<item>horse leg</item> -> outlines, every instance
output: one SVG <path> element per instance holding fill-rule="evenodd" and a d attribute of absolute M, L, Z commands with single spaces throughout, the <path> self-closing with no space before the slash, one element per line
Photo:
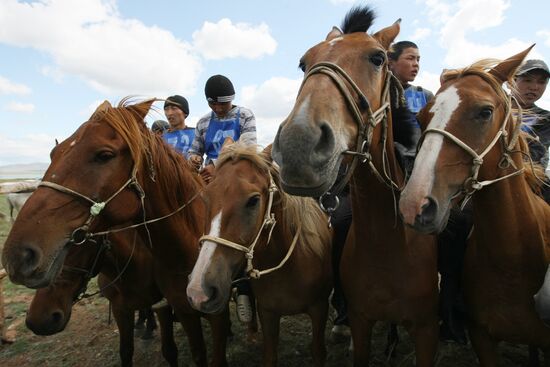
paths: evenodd
<path fill-rule="evenodd" d="M 375 324 L 375 320 L 365 320 L 350 310 L 348 310 L 348 316 L 351 330 L 353 346 L 353 363 L 354 367 L 368 366 L 370 354 L 372 330 Z"/>
<path fill-rule="evenodd" d="M 145 308 L 143 311 L 145 315 L 145 319 L 146 323 L 145 330 L 141 338 L 145 340 L 152 339 L 153 337 L 153 332 L 157 327 L 155 316 L 155 315 L 150 307 Z"/>
<path fill-rule="evenodd" d="M 213 348 L 212 355 L 212 360 L 209 366 L 216 367 L 228 366 L 226 355 L 227 338 L 229 334 L 229 328 L 230 324 L 229 319 L 229 309 L 227 306 L 222 313 L 217 315 L 208 315 L 208 319 L 210 323 L 212 332 L 212 344 Z"/>
<path fill-rule="evenodd" d="M 540 366 L 539 359 L 539 350 L 536 346 L 530 345 L 528 350 L 529 352 L 529 359 L 528 366 L 531 367 L 538 367 Z"/>
<path fill-rule="evenodd" d="M 202 330 L 201 320 L 199 314 L 197 313 L 190 314 L 182 312 L 176 312 L 176 316 L 181 323 L 186 333 L 188 340 L 192 357 L 193 360 L 196 366 L 203 367 L 207 367 L 207 360 L 206 347 Z"/>
<path fill-rule="evenodd" d="M 248 323 L 247 328 L 247 342 L 250 344 L 256 344 L 257 342 L 258 328 L 258 323 L 256 299 L 253 293 L 251 293 L 250 297 L 252 313 L 252 319 L 250 323 Z"/>
<path fill-rule="evenodd" d="M 437 320 L 435 317 L 432 321 L 422 325 L 418 325 L 411 327 L 410 332 L 411 336 L 414 340 L 416 356 L 416 366 L 421 367 L 430 367 L 434 366 L 439 339 L 438 338 L 439 329 Z"/>
<path fill-rule="evenodd" d="M 280 321 L 280 315 L 266 310 L 261 307 L 260 306 L 258 311 L 261 324 L 263 339 L 263 367 L 273 367 L 277 365 L 277 351 L 279 335 Z"/>
<path fill-rule="evenodd" d="M 178 352 L 176 344 L 174 339 L 173 324 L 172 308 L 170 306 L 160 307 L 156 312 L 159 322 L 161 342 L 161 346 L 162 354 L 165 359 L 171 367 L 177 367 L 178 365 L 177 358 L 178 360 Z"/>
<path fill-rule="evenodd" d="M 124 367 L 132 366 L 133 362 L 134 342 L 134 319 L 135 311 L 127 309 L 115 301 L 112 302 L 113 308 L 113 314 L 119 330 L 119 353 L 121 361 L 121 365 Z"/>
<path fill-rule="evenodd" d="M 145 326 L 146 317 L 144 309 L 139 309 L 138 312 L 138 317 L 135 323 L 135 324 L 134 328 L 138 330 L 143 329 Z"/>
<path fill-rule="evenodd" d="M 326 358 L 325 333 L 326 322 L 328 317 L 328 309 L 329 307 L 328 300 L 325 299 L 309 308 L 308 313 L 311 319 L 312 325 L 312 338 L 311 351 L 313 359 L 313 366 L 324 366 Z"/>
<path fill-rule="evenodd" d="M 399 342 L 399 336 L 397 326 L 398 325 L 394 323 L 390 323 L 388 332 L 387 337 L 387 341 L 385 350 L 385 354 L 388 358 L 392 358 L 395 357 L 395 349 L 397 346 Z"/>
<path fill-rule="evenodd" d="M 497 367 L 497 353 L 496 348 L 497 344 L 490 336 L 487 332 L 487 330 L 473 323 L 469 324 L 469 333 L 472 346 L 477 355 L 481 367 Z"/>

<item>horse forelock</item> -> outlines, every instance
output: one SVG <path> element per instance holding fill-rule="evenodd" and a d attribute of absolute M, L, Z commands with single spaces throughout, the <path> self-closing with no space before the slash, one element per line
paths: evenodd
<path fill-rule="evenodd" d="M 331 232 L 328 228 L 326 217 L 315 200 L 311 198 L 294 196 L 288 194 L 283 191 L 280 181 L 279 171 L 276 165 L 271 162 L 265 155 L 258 151 L 258 146 L 245 145 L 239 142 L 237 142 L 225 148 L 220 155 L 217 162 L 218 168 L 229 162 L 235 162 L 241 160 L 246 160 L 252 163 L 261 172 L 266 175 L 270 172 L 277 187 L 280 197 L 280 201 L 274 201 L 274 207 L 279 206 L 284 214 L 284 226 L 294 232 L 298 227 L 301 222 L 301 231 L 299 240 L 302 245 L 297 247 L 297 251 L 304 251 L 315 255 L 322 258 L 329 249 L 324 245 L 330 243 Z"/>
<path fill-rule="evenodd" d="M 357 32 L 366 32 L 372 25 L 376 17 L 374 10 L 367 6 L 356 6 L 351 8 L 349 12 L 346 15 L 342 23 L 341 27 L 344 34 L 347 34 Z"/>

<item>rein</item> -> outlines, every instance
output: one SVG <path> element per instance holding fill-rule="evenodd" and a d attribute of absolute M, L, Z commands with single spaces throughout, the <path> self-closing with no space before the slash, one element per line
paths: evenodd
<path fill-rule="evenodd" d="M 274 193 L 278 190 L 269 171 L 269 179 L 270 179 L 268 204 L 264 215 L 264 219 L 254 239 L 250 245 L 246 246 L 216 236 L 204 235 L 198 240 L 201 247 L 204 241 L 210 241 L 220 245 L 228 247 L 244 253 L 247 261 L 245 272 L 247 276 L 244 278 L 238 279 L 233 282 L 234 283 L 238 282 L 244 279 L 257 279 L 264 275 L 279 269 L 285 264 L 292 254 L 301 230 L 301 221 L 299 224 L 296 232 L 294 236 L 290 247 L 285 256 L 277 266 L 268 269 L 262 270 L 255 269 L 253 263 L 254 249 L 261 235 L 265 229 L 268 233 L 266 244 L 269 244 L 276 222 L 275 216 L 272 212 L 272 208 Z"/>
<path fill-rule="evenodd" d="M 428 128 L 424 131 L 418 144 L 419 150 L 427 134 L 433 133 L 442 135 L 457 145 L 472 156 L 472 160 L 471 175 L 464 181 L 461 191 L 454 197 L 464 194 L 460 207 L 462 210 L 473 194 L 477 191 L 481 190 L 482 188 L 506 179 L 522 174 L 525 168 L 518 169 L 511 158 L 510 153 L 513 153 L 513 148 L 516 144 L 518 140 L 520 131 L 520 124 L 516 122 L 509 142 L 507 127 L 508 123 L 511 119 L 512 111 L 511 106 L 513 97 L 508 94 L 505 103 L 505 117 L 498 131 L 492 140 L 484 150 L 479 154 L 473 149 L 453 134 L 445 130 L 437 128 Z M 499 169 L 506 169 L 512 166 L 515 170 L 514 172 L 491 180 L 479 181 L 478 179 L 479 171 L 483 163 L 483 159 L 500 140 L 501 140 L 503 153 L 498 165 Z M 497 93 L 501 92 L 506 95 L 505 91 L 500 86 L 500 91 L 493 86 L 494 83 L 485 74 L 471 71 L 469 74 L 478 75 L 491 85 Z M 521 121 L 521 107 L 519 107 L 519 116 L 517 121 Z"/>
<path fill-rule="evenodd" d="M 387 118 L 391 106 L 389 89 L 392 78 L 396 78 L 388 70 L 382 94 L 382 105 L 377 110 L 373 112 L 370 107 L 369 100 L 353 80 L 341 67 L 334 63 L 330 62 L 321 62 L 314 65 L 305 76 L 298 93 L 299 95 L 306 82 L 311 76 L 320 73 L 328 76 L 335 83 L 345 100 L 358 128 L 357 140 L 355 150 L 346 150 L 342 154 L 352 155 L 352 161 L 343 179 L 334 187 L 333 192 L 327 192 L 319 198 L 321 208 L 327 212 L 334 211 L 338 206 L 337 202 L 333 208 L 323 204 L 324 197 L 331 195 L 337 195 L 350 180 L 353 173 L 357 165 L 357 159 L 361 159 L 361 163 L 367 163 L 373 173 L 379 180 L 390 188 L 400 190 L 400 187 L 391 178 L 386 169 L 386 164 L 383 162 L 382 173 L 375 166 L 369 151 L 371 145 L 374 128 L 380 123 L 382 123 L 383 129 L 383 160 L 386 156 L 386 144 L 388 123 Z M 365 121 L 362 110 L 366 110 L 367 119 Z M 355 100 L 353 92 L 359 97 L 359 103 Z"/>

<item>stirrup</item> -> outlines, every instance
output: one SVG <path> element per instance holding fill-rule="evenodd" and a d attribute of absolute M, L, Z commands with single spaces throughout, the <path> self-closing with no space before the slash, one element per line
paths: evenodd
<path fill-rule="evenodd" d="M 163 297 L 161 300 L 151 306 L 151 308 L 153 311 L 157 311 L 163 308 L 164 307 L 168 306 L 168 302 L 167 302 L 166 298 Z"/>
<path fill-rule="evenodd" d="M 237 296 L 236 305 L 236 309 L 237 317 L 241 323 L 250 323 L 252 320 L 252 310 L 249 295 L 242 294 Z"/>

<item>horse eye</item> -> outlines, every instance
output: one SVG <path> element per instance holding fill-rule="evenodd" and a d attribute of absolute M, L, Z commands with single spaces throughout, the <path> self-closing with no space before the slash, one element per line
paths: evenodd
<path fill-rule="evenodd" d="M 260 195 L 257 194 L 249 198 L 246 204 L 247 209 L 248 208 L 252 208 L 257 206 L 260 200 Z"/>
<path fill-rule="evenodd" d="M 95 161 L 101 163 L 105 163 L 115 157 L 115 154 L 111 151 L 99 151 L 95 156 Z"/>
<path fill-rule="evenodd" d="M 385 61 L 385 57 L 383 53 L 377 53 L 377 54 L 370 56 L 369 60 L 376 66 L 381 66 Z"/>
<path fill-rule="evenodd" d="M 302 72 L 305 72 L 306 67 L 304 62 L 302 61 L 301 60 L 298 66 L 300 70 L 301 68 Z"/>
<path fill-rule="evenodd" d="M 484 108 L 483 107 L 479 113 L 479 118 L 485 120 L 487 120 L 491 118 L 493 113 L 493 111 L 491 108 L 487 107 Z"/>

